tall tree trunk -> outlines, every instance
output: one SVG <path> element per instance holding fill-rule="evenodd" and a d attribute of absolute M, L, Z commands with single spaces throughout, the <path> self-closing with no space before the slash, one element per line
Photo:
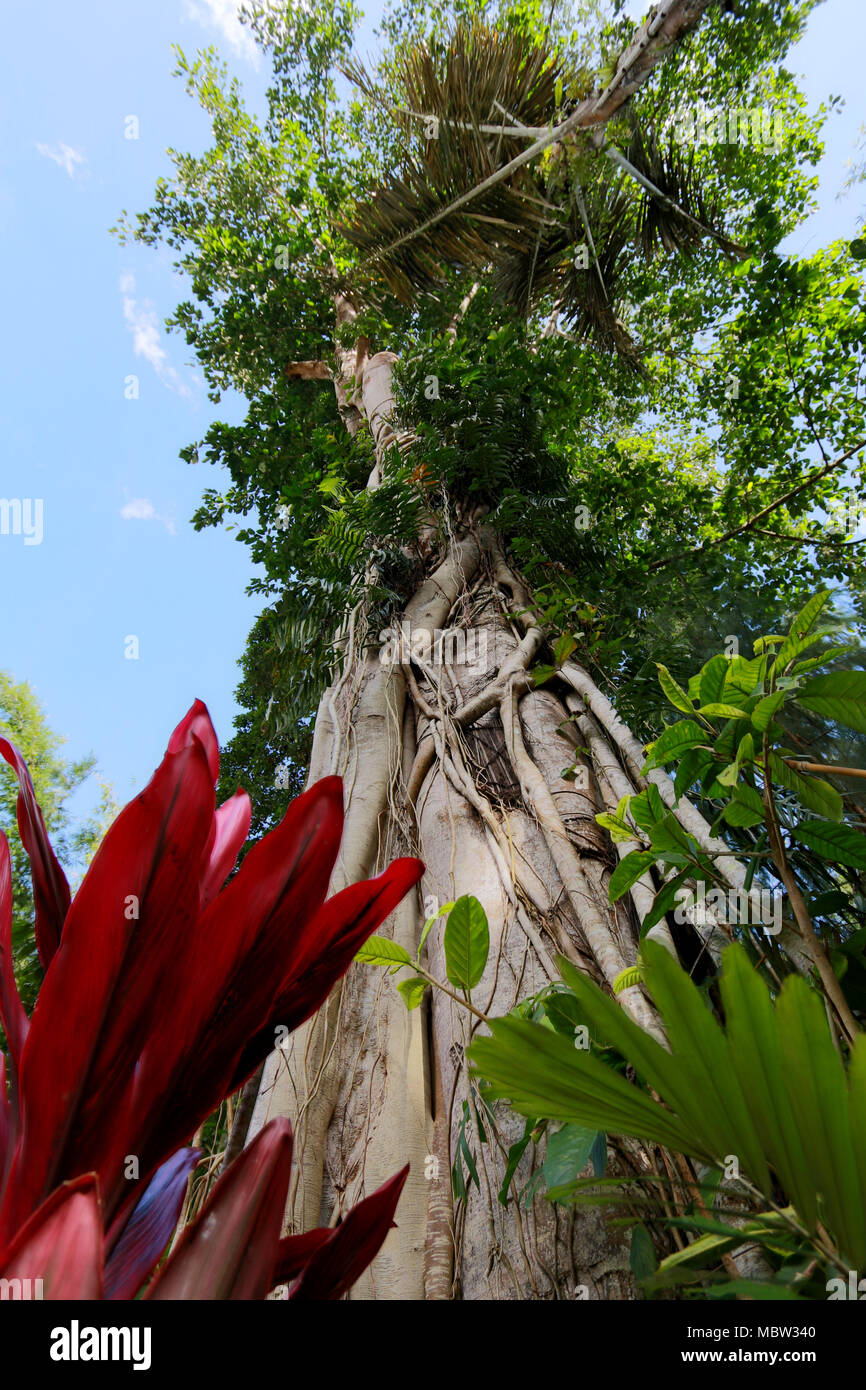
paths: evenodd
<path fill-rule="evenodd" d="M 636 960 L 640 925 L 655 889 L 647 876 L 613 907 L 607 888 L 617 855 L 594 816 L 643 786 L 640 746 L 584 670 L 567 661 L 555 689 L 534 690 L 527 672 L 544 638 L 529 616 L 528 596 L 496 533 L 468 511 L 432 553 L 429 572 L 409 599 L 391 638 L 378 649 L 362 644 L 354 614 L 343 637 L 343 667 L 319 705 L 309 777 L 342 774 L 346 801 L 345 834 L 330 891 L 379 871 L 398 853 L 418 853 L 427 870 L 418 897 L 404 901 L 384 929 L 414 955 L 424 920 L 439 903 L 472 893 L 485 907 L 492 937 L 487 969 L 473 996 L 483 1013 L 499 1016 L 558 977 L 553 958 L 560 952 L 604 987 Z M 248 1138 L 274 1115 L 288 1115 L 295 1126 L 297 1169 L 286 1218 L 288 1232 L 333 1222 L 408 1159 L 412 1165 L 394 1230 L 352 1297 L 393 1299 L 626 1298 L 635 1296 L 627 1235 L 596 1208 L 565 1210 L 540 1197 L 521 1204 L 516 1198 L 544 1157 L 544 1140 L 530 1142 L 510 1183 L 508 1204 L 499 1201 L 509 1149 L 523 1134 L 523 1122 L 502 1104 L 486 1109 L 469 1079 L 464 1053 L 481 1022 L 440 991 L 408 1013 L 389 975 L 356 964 L 317 1014 L 266 1062 Z M 390 353 L 369 357 L 364 340 L 343 355 L 335 384 L 343 418 L 353 433 L 364 416 L 376 442 L 377 461 L 368 486 L 377 487 L 390 446 L 407 447 L 412 438 L 393 431 Z M 664 1042 L 661 1025 L 640 985 L 617 995 L 634 1020 Z M 478 1174 L 459 1201 L 452 1200 L 451 1172 L 464 1134 Z M 437 979 L 446 979 L 441 918 L 425 942 L 427 968 Z M 634 1146 L 608 1152 L 612 1173 L 647 1170 L 648 1157 Z M 676 813 L 707 844 L 710 830 L 696 810 L 682 800 Z M 719 927 L 693 925 L 714 956 L 727 938 Z M 664 920 L 652 932 L 672 951 L 676 950 Z M 341 298 L 337 320 L 350 323 L 355 310 Z M 734 886 L 741 866 L 729 859 L 727 872 Z M 669 799 L 670 780 L 655 773 L 662 794 Z M 442 631 L 458 637 L 436 645 Z"/>

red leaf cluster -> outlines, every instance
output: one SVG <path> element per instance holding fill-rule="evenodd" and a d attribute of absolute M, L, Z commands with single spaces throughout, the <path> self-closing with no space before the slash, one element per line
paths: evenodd
<path fill-rule="evenodd" d="M 8 1046 L 8 1084 L 0 1052 L 0 1278 L 42 1278 L 45 1298 L 131 1298 L 146 1284 L 174 1229 L 197 1151 L 185 1147 L 203 1120 L 251 1075 L 281 1037 L 315 1013 L 362 945 L 421 877 L 421 861 L 400 858 L 380 876 L 326 897 L 343 830 L 342 784 L 337 777 L 320 780 L 290 805 L 281 823 L 250 850 L 237 873 L 229 879 L 250 827 L 250 801 L 242 790 L 217 808 L 218 744 L 206 707 L 198 700 L 172 735 L 162 762 L 145 790 L 124 809 L 102 842 L 74 899 L 50 843 L 26 766 L 14 746 L 0 739 L 0 752 L 19 777 L 18 826 L 32 869 L 37 945 L 45 976 L 30 1020 L 18 995 L 13 969 L 11 873 L 8 845 L 0 833 L 0 1016 Z M 146 1291 L 146 1298 L 263 1298 L 275 1284 L 292 1281 L 291 1298 L 338 1299 L 376 1254 L 393 1220 L 406 1169 L 351 1211 L 338 1228 L 279 1239 L 291 1171 L 291 1127 L 279 1119 L 268 1125 L 225 1173 Z"/>

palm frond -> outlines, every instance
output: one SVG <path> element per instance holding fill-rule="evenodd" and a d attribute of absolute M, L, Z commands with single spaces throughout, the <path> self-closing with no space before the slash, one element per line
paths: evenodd
<path fill-rule="evenodd" d="M 393 172 L 371 201 L 358 208 L 351 224 L 341 229 L 348 240 L 367 256 L 376 259 L 376 272 L 394 296 L 406 300 L 441 283 L 447 266 L 479 268 L 503 251 L 520 249 L 555 210 L 526 166 L 412 240 L 389 250 L 402 236 L 423 225 L 505 165 L 525 148 L 525 138 L 513 131 L 547 124 L 555 108 L 558 83 L 575 94 L 587 89 L 590 81 L 585 73 L 567 71 L 552 51 L 522 35 L 502 34 L 477 22 L 457 27 L 444 47 L 418 46 L 399 60 L 396 74 L 405 102 L 392 115 L 406 135 L 406 155 L 401 168 Z M 383 99 L 374 79 L 356 63 L 344 70 L 370 99 Z M 435 129 L 435 138 L 425 138 L 425 129 Z"/>

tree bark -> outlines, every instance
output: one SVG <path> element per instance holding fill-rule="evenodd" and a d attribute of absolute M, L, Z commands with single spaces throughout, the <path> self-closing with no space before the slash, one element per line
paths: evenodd
<path fill-rule="evenodd" d="M 555 955 L 561 953 L 608 990 L 621 970 L 636 963 L 640 924 L 655 888 L 649 875 L 613 906 L 607 888 L 617 854 L 594 816 L 642 785 L 643 752 L 612 706 L 576 662 L 565 663 L 555 688 L 534 690 L 527 672 L 543 639 L 528 613 L 527 593 L 495 533 L 468 511 L 438 541 L 429 571 L 409 598 L 395 628 L 425 641 L 391 642 L 378 650 L 359 644 L 354 614 L 344 632 L 342 668 L 319 705 L 308 781 L 339 772 L 345 785 L 346 828 L 330 891 L 380 871 L 398 853 L 417 853 L 427 864 L 420 894 L 404 901 L 382 929 L 414 955 L 425 918 L 442 902 L 470 893 L 483 903 L 490 927 L 491 955 L 472 999 L 484 1015 L 501 1015 L 557 978 Z M 511 1181 L 507 1205 L 499 1200 L 510 1146 L 522 1137 L 525 1122 L 504 1105 L 485 1107 L 469 1076 L 464 1053 L 482 1022 L 440 991 L 408 1013 L 390 975 L 355 964 L 315 1016 L 266 1061 L 247 1141 L 274 1115 L 287 1115 L 295 1125 L 297 1166 L 286 1215 L 286 1233 L 332 1223 L 409 1159 L 411 1173 L 384 1249 L 350 1294 L 355 1299 L 620 1299 L 636 1297 L 626 1233 L 595 1207 L 566 1210 L 542 1198 L 517 1199 L 545 1157 L 545 1137 L 530 1141 Z M 408 449 L 413 436 L 394 427 L 390 352 L 370 356 L 363 340 L 354 353 L 342 353 L 335 390 L 349 430 L 368 422 L 377 450 L 368 486 L 378 487 L 391 448 Z M 664 1043 L 662 1027 L 641 985 L 616 996 L 635 1021 Z M 466 1196 L 452 1200 L 451 1175 L 462 1133 L 472 1153 L 478 1184 L 464 1168 Z M 425 967 L 436 979 L 446 980 L 441 918 L 427 937 Z M 634 1144 L 619 1152 L 609 1143 L 610 1173 L 634 1172 Z M 694 808 L 683 802 L 676 812 L 706 839 L 710 830 Z M 653 930 L 669 950 L 676 950 L 666 921 Z M 442 631 L 459 633 L 463 646 L 435 643 Z M 673 797 L 669 779 L 650 773 L 666 800 Z M 338 321 L 352 322 L 352 304 L 338 300 Z M 727 938 L 702 928 L 714 953 Z M 732 882 L 740 868 L 732 858 L 727 866 Z"/>

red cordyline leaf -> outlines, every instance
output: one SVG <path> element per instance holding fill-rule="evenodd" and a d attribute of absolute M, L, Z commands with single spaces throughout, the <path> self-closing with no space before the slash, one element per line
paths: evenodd
<path fill-rule="evenodd" d="M 306 949 L 300 973 L 285 979 L 266 1016 L 269 1020 L 265 1028 L 257 1030 L 241 1055 L 229 1089 L 233 1090 L 242 1084 L 274 1047 L 276 1030 L 294 1030 L 321 1006 L 334 984 L 348 969 L 362 944 L 390 914 L 408 892 L 423 877 L 424 863 L 411 857 L 393 861 L 384 873 L 373 879 L 348 887 L 328 900 L 317 915 L 305 940 Z"/>
<path fill-rule="evenodd" d="M 190 1173 L 201 1157 L 201 1151 L 193 1148 L 180 1150 L 158 1169 L 118 1238 L 105 1267 L 105 1283 L 104 1296 L 106 1300 L 132 1300 L 152 1272 L 170 1239 L 179 1219 Z"/>
<path fill-rule="evenodd" d="M 106 1145 L 117 1132 L 134 1069 L 147 1036 L 159 1026 L 155 1012 L 160 1009 L 158 962 L 169 962 L 179 934 L 190 931 L 197 912 L 199 887 L 197 867 L 209 834 L 213 810 L 213 790 L 204 749 L 198 740 L 177 754 L 167 755 L 148 787 L 121 814 L 106 834 L 68 913 L 62 941 L 42 984 L 21 1059 L 21 1135 L 3 1205 L 0 1240 L 25 1219 L 59 1180 L 98 1168 Z M 112 1187 L 122 1177 L 111 1173 Z M 110 1185 L 103 1181 L 104 1198 Z"/>
<path fill-rule="evenodd" d="M 165 758 L 146 789 L 123 811 L 104 840 L 69 911 L 26 1036 L 19 1016 L 21 1116 L 17 1142 L 6 1142 L 8 1178 L 0 1212 L 0 1241 L 9 1240 L 61 1181 L 95 1171 L 111 1226 L 107 1246 L 117 1261 L 110 1283 L 115 1296 L 141 1274 L 145 1262 L 143 1224 L 150 1220 L 153 1245 L 162 1234 L 150 1196 L 173 1207 L 180 1186 L 165 1170 L 140 1197 L 145 1185 L 226 1096 L 242 1083 L 274 1045 L 275 1027 L 295 1027 L 319 1007 L 369 934 L 375 931 L 424 872 L 420 860 L 397 860 L 382 875 L 324 900 L 343 830 L 342 785 L 336 777 L 322 780 L 293 802 L 279 825 L 249 852 L 238 874 L 223 888 L 249 826 L 250 803 L 242 791 L 215 809 L 218 745 L 206 708 L 198 700 L 171 736 Z M 0 1002 L 15 1024 L 15 1006 L 0 954 Z M 139 1160 L 139 1182 L 126 1181 L 124 1164 L 131 1154 Z"/>
<path fill-rule="evenodd" d="M 19 995 L 15 979 L 12 949 L 12 893 L 10 853 L 5 835 L 0 831 L 0 1020 L 8 1041 L 14 1073 L 18 1073 L 21 1054 L 29 1026 L 29 1021 Z M 0 1178 L 4 1169 L 0 1161 Z M 2 1094 L 5 1101 L 5 1089 Z"/>
<path fill-rule="evenodd" d="M 336 1300 L 344 1295 L 379 1251 L 392 1225 L 398 1201 L 409 1172 L 409 1164 L 373 1193 L 350 1210 L 342 1222 L 311 1257 L 298 1280 L 289 1293 L 289 1298 L 297 1300 Z"/>
<path fill-rule="evenodd" d="M 99 1300 L 102 1295 L 102 1252 L 103 1238 L 97 1179 L 91 1173 L 57 1188 L 24 1225 L 6 1250 L 0 1254 L 0 1279 L 30 1280 L 31 1297 L 40 1296 L 47 1300 Z M 42 1280 L 41 1294 L 35 1294 L 33 1280 Z"/>
<path fill-rule="evenodd" d="M 70 902 L 70 890 L 64 873 L 53 851 L 25 761 L 15 746 L 5 738 L 0 738 L 0 755 L 13 767 L 18 779 L 17 819 L 21 841 L 30 859 L 35 909 L 35 936 L 40 961 L 46 969 L 57 948 Z"/>
<path fill-rule="evenodd" d="M 297 1279 L 316 1251 L 331 1239 L 334 1233 L 333 1228 L 316 1228 L 310 1231 L 286 1237 L 280 1241 L 277 1259 L 272 1278 L 273 1286 L 287 1284 Z"/>
<path fill-rule="evenodd" d="M 206 857 L 206 865 L 201 884 L 199 909 L 202 913 L 224 885 L 229 874 L 234 867 L 240 850 L 246 839 L 251 821 L 251 802 L 246 793 L 239 788 L 234 795 L 216 809 L 211 838 Z"/>
<path fill-rule="evenodd" d="M 0 1050 L 0 1189 L 2 1189 L 14 1141 L 11 1103 L 7 1096 L 6 1077 L 6 1062 L 4 1054 Z"/>
<path fill-rule="evenodd" d="M 272 1285 L 272 1276 L 280 1245 L 280 1231 L 291 1176 L 292 1132 L 288 1120 L 274 1119 L 262 1130 L 220 1179 L 197 1219 L 185 1229 L 176 1247 L 144 1295 L 147 1300 L 247 1300 L 264 1298 Z"/>

